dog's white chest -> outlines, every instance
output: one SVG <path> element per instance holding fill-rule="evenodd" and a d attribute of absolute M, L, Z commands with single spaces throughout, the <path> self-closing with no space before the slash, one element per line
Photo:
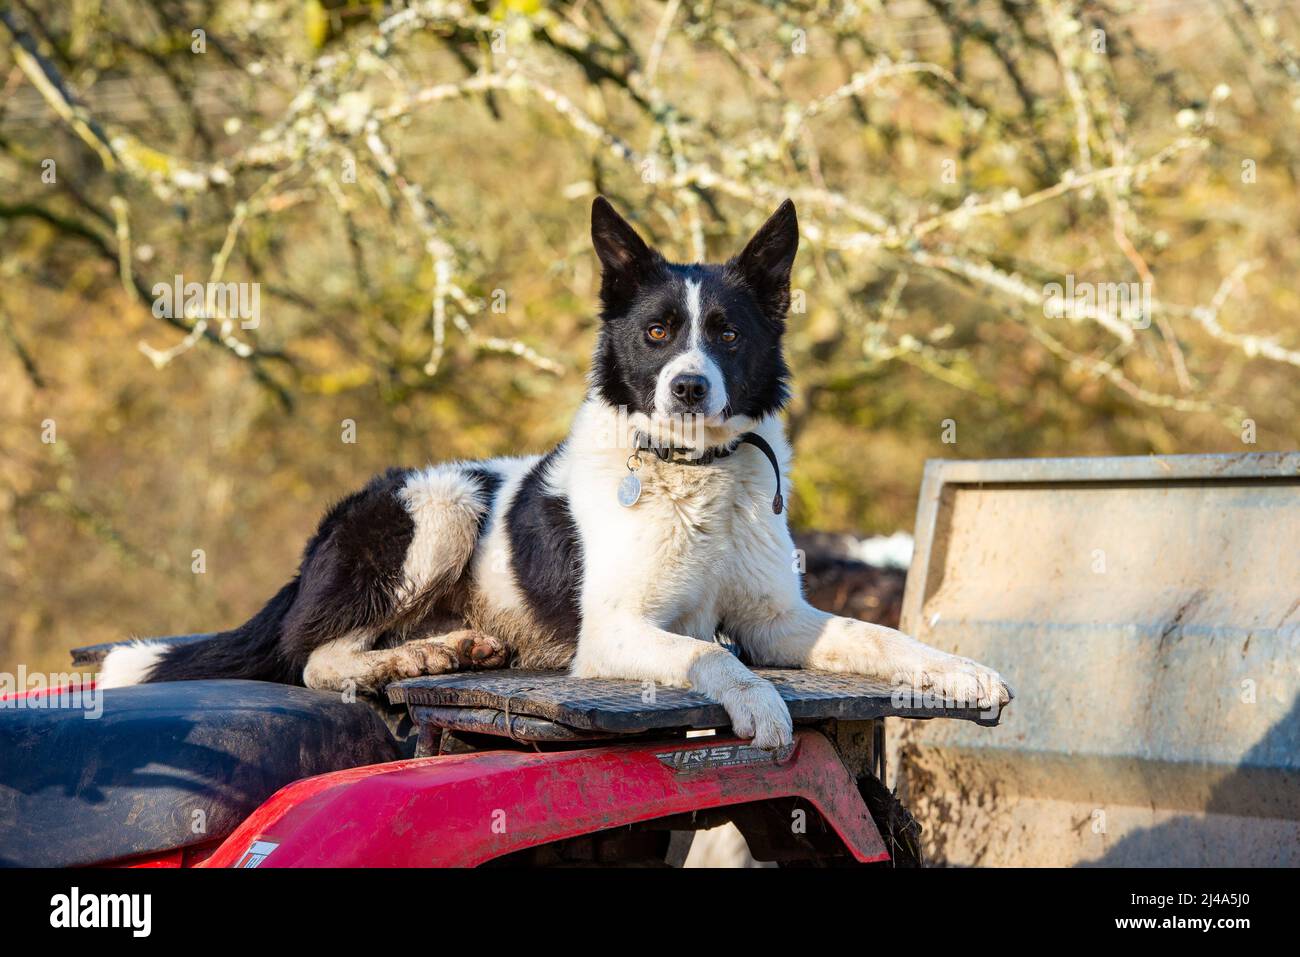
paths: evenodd
<path fill-rule="evenodd" d="M 739 576 L 752 575 L 756 567 L 770 567 L 781 550 L 773 520 L 767 489 L 757 490 L 742 462 L 740 468 L 657 464 L 640 469 L 641 493 L 635 504 L 621 509 L 608 530 L 627 545 L 621 552 L 595 550 L 619 555 L 626 564 L 625 587 L 639 591 L 643 607 L 656 618 L 696 624 L 691 630 L 711 631 L 716 621 L 725 616 L 724 597 L 732 591 L 727 585 Z"/>
<path fill-rule="evenodd" d="M 609 441 L 619 431 L 606 422 L 612 413 L 593 403 L 580 412 L 564 454 L 553 471 L 552 485 L 565 497 L 573 517 L 583 558 L 582 593 L 584 621 L 614 613 L 632 613 L 672 631 L 710 638 L 717 623 L 726 619 L 730 604 L 745 603 L 754 591 L 768 593 L 798 580 L 791 573 L 791 546 L 784 514 L 774 514 L 772 505 L 777 483 L 772 464 L 762 450 L 746 443 L 704 465 L 660 460 L 651 452 L 629 455 L 629 445 Z M 777 449 L 778 460 L 785 461 L 788 451 L 777 428 L 755 430 Z M 637 475 L 640 495 L 618 494 L 629 473 Z"/>

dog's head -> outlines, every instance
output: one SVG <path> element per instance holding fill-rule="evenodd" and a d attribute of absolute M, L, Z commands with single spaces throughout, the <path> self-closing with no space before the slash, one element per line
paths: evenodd
<path fill-rule="evenodd" d="M 782 351 L 782 336 L 790 300 L 790 274 L 799 241 L 794 203 L 785 200 L 736 257 L 723 264 L 674 265 L 650 247 L 602 196 L 592 206 L 592 239 L 602 267 L 601 291 L 602 321 L 592 372 L 593 389 L 611 406 L 626 408 L 630 423 L 657 443 L 697 449 L 724 444 L 783 406 L 788 398 L 788 370 Z"/>

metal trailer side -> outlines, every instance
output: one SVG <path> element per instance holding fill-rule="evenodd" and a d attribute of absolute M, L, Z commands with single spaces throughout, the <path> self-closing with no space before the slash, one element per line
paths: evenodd
<path fill-rule="evenodd" d="M 925 827 L 929 860 L 957 865 L 1300 865 L 1300 452 L 1230 455 L 928 462 L 918 507 L 915 556 L 906 589 L 901 628 L 918 639 L 997 667 L 1018 692 L 996 731 L 956 722 L 894 722 L 891 745 L 901 798 Z"/>

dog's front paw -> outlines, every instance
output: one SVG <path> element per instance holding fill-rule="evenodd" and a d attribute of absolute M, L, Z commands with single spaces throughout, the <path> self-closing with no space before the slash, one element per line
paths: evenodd
<path fill-rule="evenodd" d="M 773 750 L 791 744 L 793 736 L 792 720 L 787 706 L 771 683 L 760 678 L 739 682 L 721 695 L 721 702 L 732 722 L 732 726 L 738 737 L 751 738 L 753 746 L 766 750 Z"/>
<path fill-rule="evenodd" d="M 1014 691 L 998 672 L 973 660 L 953 655 L 946 654 L 927 663 L 911 678 L 914 686 L 943 700 L 982 708 L 1003 707 L 1014 698 Z"/>

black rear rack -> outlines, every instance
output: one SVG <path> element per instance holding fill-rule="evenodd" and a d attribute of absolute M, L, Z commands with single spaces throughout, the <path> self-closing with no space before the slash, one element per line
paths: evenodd
<path fill-rule="evenodd" d="M 389 702 L 406 705 L 419 726 L 498 735 L 522 741 L 586 741 L 658 732 L 728 728 L 730 722 L 722 706 L 693 691 L 629 681 L 575 678 L 562 671 L 501 670 L 428 676 L 403 680 L 387 687 Z M 991 727 L 998 723 L 1001 708 L 982 709 L 934 699 L 912 689 L 898 688 L 860 676 L 794 669 L 755 669 L 755 673 L 771 681 L 785 700 L 796 724 L 831 720 L 862 721 L 890 717 L 959 719 Z"/>

